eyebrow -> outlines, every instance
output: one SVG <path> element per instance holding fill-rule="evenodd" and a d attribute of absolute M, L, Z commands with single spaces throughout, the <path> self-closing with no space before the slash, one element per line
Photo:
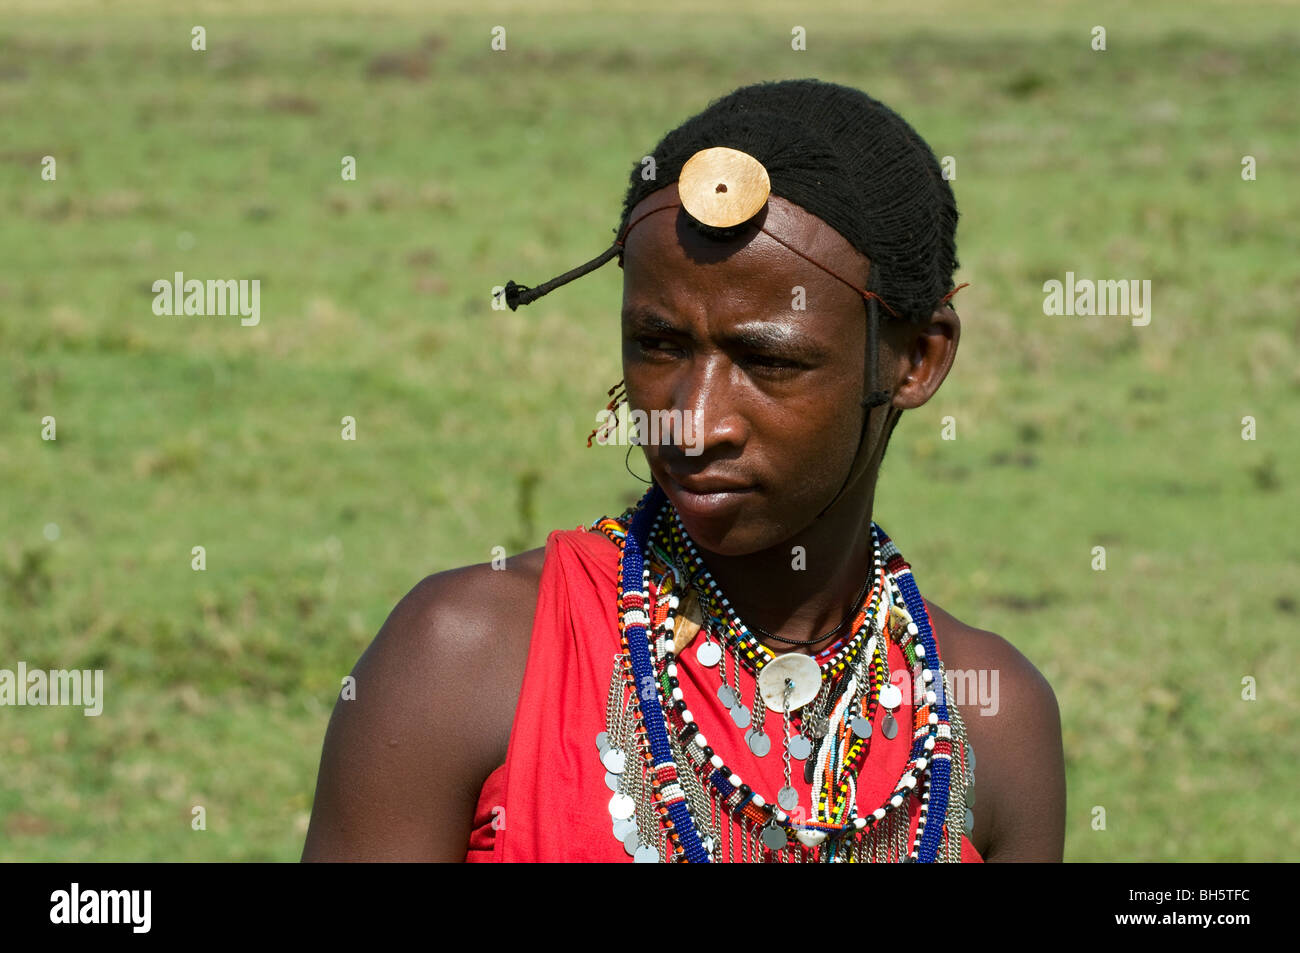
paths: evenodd
<path fill-rule="evenodd" d="M 824 357 L 824 349 L 794 328 L 770 322 L 754 321 L 742 325 L 721 336 L 723 343 L 748 349 L 811 357 Z M 644 307 L 634 307 L 624 312 L 623 317 L 636 331 L 656 333 L 693 338 L 693 334 L 672 322 L 659 313 Z"/>

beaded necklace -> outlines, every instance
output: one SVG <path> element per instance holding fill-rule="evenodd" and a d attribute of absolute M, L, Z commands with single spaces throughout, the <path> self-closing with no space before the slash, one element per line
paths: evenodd
<path fill-rule="evenodd" d="M 961 829 L 970 827 L 966 799 L 972 767 L 962 722 L 955 708 L 946 705 L 945 679 L 926 611 L 906 563 L 883 531 L 873 524 L 877 583 L 857 612 L 850 634 L 818 655 L 827 661 L 819 666 L 807 656 L 775 656 L 748 632 L 717 588 L 694 547 L 657 485 L 619 519 L 605 518 L 591 524 L 621 548 L 618 603 L 620 648 L 611 677 L 606 730 L 596 738 L 609 787 L 613 832 L 637 862 L 734 860 L 739 827 L 741 860 L 849 862 L 892 860 L 960 860 Z M 755 756 L 765 756 L 767 747 L 754 741 L 764 726 L 766 698 L 783 712 L 786 784 L 773 805 L 743 781 L 701 733 L 681 690 L 674 638 L 683 597 L 697 591 L 709 620 L 695 658 L 702 665 L 722 661 L 720 697 L 741 729 L 751 718 L 725 680 L 727 650 L 760 677 L 770 665 L 766 692 L 755 691 L 755 727 L 744 736 Z M 887 641 L 897 643 L 924 689 L 913 718 L 913 743 L 907 764 L 888 798 L 867 816 L 857 816 L 856 778 L 867 757 L 871 720 L 878 706 L 897 708 L 902 694 L 888 679 Z M 791 803 L 790 766 L 792 740 L 808 738 L 808 728 L 820 744 L 816 757 L 805 761 L 805 777 L 818 795 L 811 820 Z M 820 669 L 819 689 L 781 676 L 790 664 Z M 900 808 L 920 788 L 920 817 L 910 852 L 907 848 L 908 813 Z M 811 717 L 796 716 L 790 695 L 798 687 L 804 696 L 797 708 L 811 709 Z M 725 643 L 718 660 L 708 651 L 710 630 Z M 955 743 L 960 755 L 955 779 L 950 765 Z M 801 719 L 800 733 L 791 739 L 790 725 Z M 653 601 L 649 595 L 652 574 L 658 582 Z M 932 810 L 940 823 L 926 824 Z"/>

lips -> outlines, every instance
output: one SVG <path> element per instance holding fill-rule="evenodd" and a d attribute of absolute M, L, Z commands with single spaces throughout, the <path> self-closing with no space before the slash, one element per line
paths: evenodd
<path fill-rule="evenodd" d="M 726 515 L 738 508 L 746 497 L 756 491 L 756 486 L 732 479 L 720 477 L 676 475 L 669 473 L 669 494 L 679 512 L 699 517 L 717 517 Z"/>

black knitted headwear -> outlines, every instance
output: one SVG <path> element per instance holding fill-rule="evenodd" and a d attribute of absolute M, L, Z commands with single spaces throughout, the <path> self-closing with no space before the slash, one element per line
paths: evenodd
<path fill-rule="evenodd" d="M 889 393 L 876 388 L 878 299 L 895 319 L 921 324 L 954 293 L 952 275 L 958 266 L 954 234 L 958 217 L 954 196 L 931 149 L 897 113 L 859 90 L 810 78 L 756 83 L 730 92 L 664 136 L 652 153 L 654 177 L 643 176 L 643 160 L 634 164 L 614 244 L 597 258 L 534 289 L 509 281 L 503 292 L 511 310 L 601 266 L 617 254 L 620 264 L 632 210 L 646 197 L 678 180 L 684 164 L 699 151 L 720 146 L 738 150 L 758 160 L 769 174 L 771 191 L 825 221 L 870 261 L 865 301 L 868 317 L 867 396 L 862 405 L 869 408 L 889 402 Z M 686 214 L 689 223 L 704 234 L 727 239 L 749 225 L 723 230 L 707 226 Z M 857 459 L 840 493 L 858 472 Z M 859 457 L 867 429 L 864 417 Z"/>

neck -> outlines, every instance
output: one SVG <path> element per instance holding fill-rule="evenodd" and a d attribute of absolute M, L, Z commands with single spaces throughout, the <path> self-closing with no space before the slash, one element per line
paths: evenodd
<path fill-rule="evenodd" d="M 809 640 L 829 631 L 858 609 L 857 599 L 874 564 L 871 525 L 876 477 L 863 475 L 865 486 L 847 490 L 830 510 L 799 533 L 777 545 L 745 556 L 722 556 L 700 548 L 701 557 L 740 618 L 759 641 L 777 654 L 790 653 L 814 654 L 846 634 L 843 629 L 816 643 L 795 645 L 772 639 L 752 629 L 756 626 L 792 640 Z"/>

